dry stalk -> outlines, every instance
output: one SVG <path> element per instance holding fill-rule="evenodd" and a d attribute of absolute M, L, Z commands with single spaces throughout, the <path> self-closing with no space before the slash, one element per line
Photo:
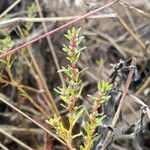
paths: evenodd
<path fill-rule="evenodd" d="M 149 86 L 150 86 L 150 77 L 147 78 L 147 79 L 137 91 L 137 92 L 134 94 L 138 96 L 139 95 Z"/>
<path fill-rule="evenodd" d="M 53 114 L 55 114 L 59 115 L 59 112 L 52 96 L 48 88 L 42 73 L 38 65 L 34 56 L 32 52 L 32 48 L 29 44 L 29 46 L 27 46 L 27 50 L 31 59 L 36 72 L 37 72 L 39 79 L 38 81 L 40 86 L 41 84 L 45 93 L 43 94 L 45 94 L 47 98 L 45 99 L 47 104 L 48 104 L 49 108 L 51 108 Z M 25 37 L 22 32 L 19 26 L 18 28 L 20 32 L 22 37 L 23 37 L 24 41 L 26 41 Z"/>
<path fill-rule="evenodd" d="M 0 142 L 0 148 L 2 148 L 4 150 L 9 150 L 7 147 Z"/>
<path fill-rule="evenodd" d="M 27 150 L 33 150 L 33 149 L 18 139 L 12 135 L 8 133 L 4 130 L 1 128 L 0 129 L 0 133 L 1 133 L 7 137 L 15 142 L 22 147 Z"/>
<path fill-rule="evenodd" d="M 128 92 L 129 87 L 131 82 L 134 71 L 134 68 L 133 70 L 132 66 L 135 66 L 136 60 L 137 59 L 133 58 L 131 63 L 131 69 L 128 75 L 127 82 L 126 80 L 125 90 L 124 88 L 123 93 L 120 100 L 119 105 L 116 112 L 111 125 L 112 128 L 116 128 L 115 127 L 120 116 L 120 114 L 122 107 L 124 103 L 125 98 Z M 100 150 L 105 150 L 110 141 L 111 141 L 113 136 L 112 131 L 108 131 L 107 135 L 102 146 L 102 149 Z"/>
<path fill-rule="evenodd" d="M 4 16 L 16 6 L 21 0 L 18 0 L 16 1 L 9 7 L 2 13 L 0 14 L 0 18 L 2 18 Z"/>
<path fill-rule="evenodd" d="M 49 130 L 47 129 L 42 125 L 30 117 L 20 110 L 14 106 L 6 100 L 4 98 L 0 97 L 0 101 L 1 101 L 14 110 L 29 120 L 35 124 L 46 132 L 51 136 L 58 140 L 59 142 L 65 145 L 67 144 L 59 138 Z"/>
<path fill-rule="evenodd" d="M 129 27 L 124 21 L 121 17 L 118 16 L 117 18 L 120 23 L 128 32 L 134 39 L 141 47 L 145 52 L 145 45 L 137 35 L 136 37 L 136 35 Z"/>
<path fill-rule="evenodd" d="M 54 60 L 55 66 L 56 64 L 57 71 L 60 70 L 60 66 L 58 60 L 58 59 L 55 52 L 51 39 L 48 35 L 46 38 L 47 38 L 48 45 L 51 53 Z M 36 6 L 37 4 L 38 12 L 40 17 L 43 18 L 43 16 L 41 8 L 39 2 L 39 0 L 35 0 Z M 58 73 L 63 87 L 65 87 L 65 82 L 63 76 L 61 72 Z M 45 33 L 49 32 L 48 31 L 47 27 L 44 21 L 42 21 L 42 25 Z"/>
<path fill-rule="evenodd" d="M 49 22 L 53 22 L 64 21 L 68 21 L 82 17 L 80 16 L 67 16 L 65 17 L 53 17 L 43 18 L 45 17 L 41 18 L 43 17 L 37 18 L 22 18 L 18 17 L 16 18 L 11 18 L 11 19 L 0 22 L 0 28 L 3 28 L 8 27 L 13 25 L 22 23 L 27 22 L 35 22 L 33 23 L 40 22 L 38 23 L 45 22 L 43 23 Z M 93 15 L 86 18 L 90 19 L 101 19 L 112 18 L 116 18 L 116 14 L 105 14 L 101 15 Z"/>
<path fill-rule="evenodd" d="M 150 14 L 149 13 L 142 10 L 133 6 L 128 4 L 128 3 L 121 1 L 119 3 L 124 6 L 127 7 L 132 10 L 141 15 L 145 17 L 150 18 Z"/>
<path fill-rule="evenodd" d="M 68 27 L 68 26 L 72 25 L 77 22 L 94 14 L 97 12 L 98 12 L 104 9 L 109 7 L 118 2 L 118 0 L 115 0 L 111 2 L 102 6 L 103 7 L 99 7 L 99 8 L 84 15 L 79 17 L 79 18 L 74 19 L 74 20 L 67 23 L 51 31 L 50 31 L 43 35 L 35 39 L 29 41 L 24 44 L 13 49 L 9 50 L 6 52 L 0 55 L 0 59 L 3 59 L 9 55 L 11 55 L 15 53 L 23 48 L 36 42 L 39 41 L 39 40 L 44 38 L 57 32 L 63 29 Z"/>

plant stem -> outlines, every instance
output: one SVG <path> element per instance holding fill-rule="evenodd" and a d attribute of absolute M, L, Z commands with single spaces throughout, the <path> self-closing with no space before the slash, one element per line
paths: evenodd
<path fill-rule="evenodd" d="M 9 55 L 11 55 L 20 50 L 20 49 L 25 47 L 38 41 L 39 40 L 44 38 L 57 32 L 77 22 L 94 14 L 97 12 L 102 10 L 111 6 L 117 2 L 119 1 L 117 0 L 115 0 L 111 2 L 107 4 L 106 4 L 99 8 L 84 15 L 79 17 L 80 18 L 76 18 L 76 19 L 65 24 L 51 31 L 50 31 L 43 35 L 37 38 L 27 42 L 26 43 L 11 50 L 9 50 L 6 52 L 0 55 L 0 59 L 3 59 Z"/>

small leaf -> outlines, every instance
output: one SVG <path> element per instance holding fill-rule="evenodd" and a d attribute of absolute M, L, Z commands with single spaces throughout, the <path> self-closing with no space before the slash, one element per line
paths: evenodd
<path fill-rule="evenodd" d="M 84 109 L 81 109 L 76 115 L 72 124 L 74 127 L 75 124 L 78 120 L 84 111 Z"/>
<path fill-rule="evenodd" d="M 104 102 L 108 101 L 111 97 L 110 95 L 105 95 L 101 97 L 102 101 Z"/>
<path fill-rule="evenodd" d="M 63 35 L 69 40 L 70 40 L 70 36 L 67 34 Z"/>
<path fill-rule="evenodd" d="M 67 33 L 69 37 L 71 36 L 71 32 L 72 31 L 68 30 Z"/>
<path fill-rule="evenodd" d="M 76 32 L 77 36 L 79 36 L 81 29 L 80 27 Z"/>
<path fill-rule="evenodd" d="M 54 92 L 55 91 L 59 94 L 61 94 L 61 91 L 57 90 L 59 89 L 54 88 Z"/>
<path fill-rule="evenodd" d="M 66 103 L 68 104 L 69 101 L 66 96 L 61 95 L 59 96 L 61 100 L 62 100 Z"/>
<path fill-rule="evenodd" d="M 84 38 L 84 36 L 83 36 L 79 37 L 79 39 L 77 41 L 77 45 L 79 45 L 82 41 Z"/>
<path fill-rule="evenodd" d="M 74 139 L 78 137 L 83 135 L 83 133 L 81 131 L 80 133 L 73 135 L 72 139 L 73 138 Z"/>
<path fill-rule="evenodd" d="M 61 103 L 60 105 L 67 110 L 68 109 L 65 105 Z"/>
<path fill-rule="evenodd" d="M 57 71 L 58 73 L 62 72 L 68 76 L 70 76 L 69 69 L 68 69 L 64 67 L 61 67 L 63 68 Z"/>
<path fill-rule="evenodd" d="M 98 127 L 103 119 L 106 118 L 106 115 L 102 115 L 104 116 L 98 116 L 96 119 L 95 129 L 97 127 Z"/>
<path fill-rule="evenodd" d="M 76 34 L 76 28 L 74 26 L 72 29 L 72 33 L 73 35 Z"/>
<path fill-rule="evenodd" d="M 83 47 L 78 50 L 80 52 L 86 49 L 86 47 Z"/>
<path fill-rule="evenodd" d="M 66 52 L 69 52 L 70 50 L 69 46 L 68 48 L 64 43 L 63 48 L 62 50 Z"/>
<path fill-rule="evenodd" d="M 80 87 L 78 94 L 79 98 L 80 97 L 84 86 L 83 83 Z"/>

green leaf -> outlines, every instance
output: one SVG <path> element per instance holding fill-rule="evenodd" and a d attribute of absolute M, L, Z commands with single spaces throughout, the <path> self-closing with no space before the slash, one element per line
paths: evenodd
<path fill-rule="evenodd" d="M 81 29 L 80 27 L 76 32 L 77 36 L 79 36 Z"/>
<path fill-rule="evenodd" d="M 95 129 L 97 127 L 98 127 L 103 119 L 106 118 L 106 115 L 102 115 L 104 116 L 98 116 L 96 119 Z"/>
<path fill-rule="evenodd" d="M 80 52 L 86 49 L 86 47 L 83 47 L 78 50 Z"/>
<path fill-rule="evenodd" d="M 54 87 L 54 91 L 58 93 L 59 94 L 61 94 L 61 91 L 55 88 Z"/>
<path fill-rule="evenodd" d="M 73 35 L 76 34 L 76 28 L 74 27 L 72 27 L 72 33 Z"/>
<path fill-rule="evenodd" d="M 74 117 L 71 115 L 69 115 L 69 123 L 73 126 Z"/>
<path fill-rule="evenodd" d="M 100 58 L 102 59 L 96 60 L 96 64 L 100 66 L 101 66 L 105 63 L 104 59 Z"/>
<path fill-rule="evenodd" d="M 62 95 L 59 96 L 61 100 L 62 100 L 66 103 L 68 104 L 69 101 L 67 97 Z"/>
<path fill-rule="evenodd" d="M 108 101 L 111 97 L 110 95 L 105 95 L 101 97 L 102 101 L 104 102 Z"/>
<path fill-rule="evenodd" d="M 80 133 L 73 135 L 72 139 L 73 138 L 74 139 L 83 135 L 83 133 L 81 131 Z"/>
<path fill-rule="evenodd" d="M 71 30 L 68 30 L 67 33 L 70 38 L 71 35 Z"/>
<path fill-rule="evenodd" d="M 96 100 L 98 98 L 94 96 L 88 94 L 87 96 L 91 98 L 92 100 Z"/>
<path fill-rule="evenodd" d="M 69 52 L 70 50 L 70 48 L 64 44 L 63 47 L 65 48 L 61 49 L 66 52 Z"/>
<path fill-rule="evenodd" d="M 81 45 L 80 44 L 84 38 L 84 36 L 80 37 L 79 38 L 77 41 L 77 45 Z"/>
<path fill-rule="evenodd" d="M 69 40 L 70 40 L 70 36 L 67 34 L 63 35 Z"/>
<path fill-rule="evenodd" d="M 76 115 L 74 118 L 72 125 L 74 126 L 75 124 L 78 120 L 84 111 L 84 109 L 81 109 Z"/>
<path fill-rule="evenodd" d="M 78 94 L 79 98 L 80 97 L 84 86 L 83 83 L 80 87 Z"/>
<path fill-rule="evenodd" d="M 65 109 L 67 110 L 67 108 L 63 103 L 59 104 Z"/>
<path fill-rule="evenodd" d="M 58 73 L 62 72 L 68 76 L 70 76 L 70 75 L 69 71 L 70 73 L 69 69 L 68 69 L 64 67 L 61 67 L 63 68 L 57 71 Z"/>

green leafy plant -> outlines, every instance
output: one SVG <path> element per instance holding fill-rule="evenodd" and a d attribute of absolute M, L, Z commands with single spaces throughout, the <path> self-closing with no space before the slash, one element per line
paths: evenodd
<path fill-rule="evenodd" d="M 68 112 L 68 117 L 69 127 L 66 127 L 61 117 L 56 115 L 52 118 L 51 119 L 46 121 L 49 124 L 56 130 L 56 134 L 65 141 L 70 150 L 76 149 L 74 145 L 73 145 L 75 137 L 79 137 L 84 140 L 84 144 L 80 146 L 80 150 L 89 150 L 92 146 L 96 136 L 94 133 L 95 129 L 99 126 L 101 121 L 107 116 L 103 115 L 100 115 L 97 110 L 101 105 L 102 103 L 107 101 L 110 97 L 107 92 L 111 89 L 111 85 L 110 85 L 106 82 L 104 82 L 98 83 L 98 91 L 97 96 L 89 96 L 94 100 L 92 108 L 92 110 L 89 114 L 88 108 L 86 108 L 82 105 L 80 106 L 76 105 L 78 99 L 81 95 L 83 87 L 83 84 L 80 78 L 81 74 L 86 68 L 81 70 L 80 71 L 77 67 L 77 63 L 81 54 L 81 52 L 86 48 L 80 46 L 82 41 L 85 38 L 79 34 L 81 29 L 77 29 L 73 27 L 70 31 L 69 29 L 66 35 L 65 33 L 65 36 L 69 42 L 69 45 L 64 45 L 63 47 L 63 51 L 67 53 L 67 57 L 66 57 L 69 62 L 68 66 L 66 67 L 62 67 L 62 69 L 58 72 L 62 72 L 64 76 L 64 78 L 67 84 L 67 87 L 62 87 L 64 88 L 59 87 L 55 90 L 59 95 L 60 99 L 64 102 L 61 104 Z M 73 129 L 75 125 L 79 120 L 80 119 L 84 112 L 87 112 L 89 118 L 85 124 L 83 128 L 84 130 L 84 134 L 82 128 L 78 131 L 80 132 L 76 134 L 73 133 Z"/>
<path fill-rule="evenodd" d="M 85 132 L 84 137 L 84 145 L 79 148 L 82 150 L 90 150 L 90 148 L 91 148 L 94 141 L 98 135 L 96 134 L 94 134 L 95 129 L 99 126 L 102 120 L 106 117 L 105 115 L 101 115 L 98 113 L 98 109 L 102 104 L 103 103 L 109 100 L 110 99 L 110 95 L 108 95 L 108 91 L 111 89 L 112 85 L 106 82 L 102 81 L 101 83 L 98 83 L 98 89 L 97 96 L 93 96 L 89 95 L 91 98 L 92 99 L 94 100 L 94 104 L 93 104 L 91 113 L 89 115 L 89 120 L 86 124 L 85 122 L 84 128 Z"/>

